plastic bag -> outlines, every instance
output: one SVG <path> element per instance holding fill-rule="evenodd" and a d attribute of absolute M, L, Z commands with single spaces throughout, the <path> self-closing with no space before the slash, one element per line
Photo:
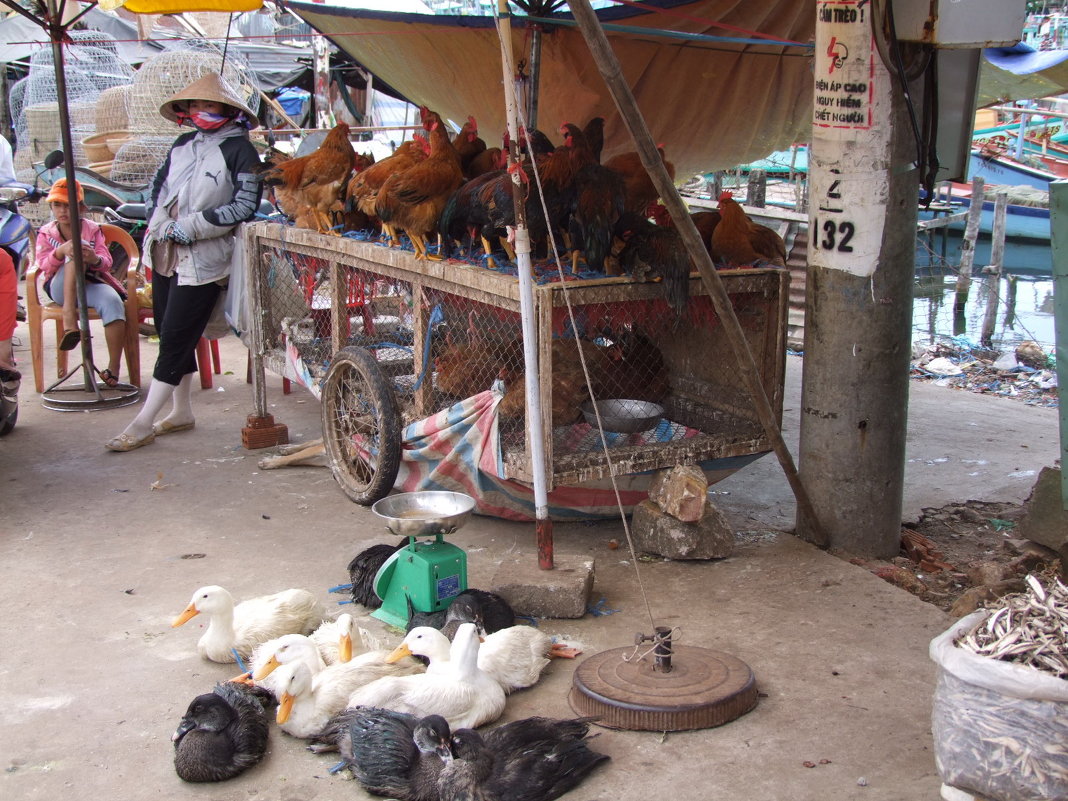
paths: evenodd
<path fill-rule="evenodd" d="M 1036 669 L 983 656 L 954 645 L 954 639 L 991 613 L 983 609 L 962 619 L 932 641 L 928 653 L 939 667 L 932 714 L 936 766 L 944 783 L 998 801 L 1027 801 L 1068 798 L 1068 682 Z"/>

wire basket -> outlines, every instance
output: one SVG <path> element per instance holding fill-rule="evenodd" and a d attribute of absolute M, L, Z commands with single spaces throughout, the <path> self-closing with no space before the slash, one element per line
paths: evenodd
<path fill-rule="evenodd" d="M 127 129 L 129 122 L 127 108 L 129 85 L 121 85 L 104 90 L 101 94 L 95 108 L 95 123 L 97 132 L 115 131 Z"/>

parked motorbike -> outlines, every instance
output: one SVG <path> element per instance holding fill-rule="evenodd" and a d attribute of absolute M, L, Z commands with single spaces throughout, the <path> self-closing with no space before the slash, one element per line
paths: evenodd
<path fill-rule="evenodd" d="M 32 252 L 31 239 L 33 233 L 31 223 L 19 211 L 19 202 L 37 202 L 45 194 L 36 187 L 20 183 L 13 183 L 0 187 L 0 247 L 8 253 L 16 267 L 19 277 L 23 277 L 28 267 Z"/>
<path fill-rule="evenodd" d="M 98 211 L 107 208 L 115 208 L 125 203 L 143 203 L 148 199 L 151 187 L 149 183 L 137 185 L 115 182 L 85 167 L 75 166 L 75 179 L 81 184 L 85 197 L 85 203 L 91 210 Z M 58 179 L 67 176 L 64 164 L 65 159 L 62 151 L 58 150 L 48 153 L 42 163 L 34 165 L 40 184 L 49 187 Z"/>

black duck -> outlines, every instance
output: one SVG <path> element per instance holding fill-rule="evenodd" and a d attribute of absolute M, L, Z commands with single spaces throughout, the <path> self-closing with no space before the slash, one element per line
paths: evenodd
<path fill-rule="evenodd" d="M 352 586 L 350 591 L 353 602 L 369 609 L 378 609 L 381 605 L 381 600 L 374 591 L 374 580 L 378 571 L 388 558 L 408 544 L 409 540 L 405 536 L 398 545 L 379 544 L 373 545 L 360 552 L 350 562 L 347 568 Z"/>
<path fill-rule="evenodd" d="M 357 707 L 346 710 L 339 715 L 339 724 L 347 722 L 349 732 L 337 735 L 342 757 L 358 781 L 371 793 L 408 801 L 438 801 L 437 779 L 443 768 L 443 761 L 449 754 L 451 732 L 447 722 L 439 716 L 430 716 L 420 719 L 410 715 L 376 707 Z"/>
<path fill-rule="evenodd" d="M 174 768 L 180 778 L 189 782 L 221 781 L 232 778 L 262 760 L 266 752 L 269 728 L 266 709 L 274 700 L 266 689 L 227 682 L 218 684 L 212 693 L 203 694 L 193 699 L 172 738 L 175 748 Z"/>
<path fill-rule="evenodd" d="M 508 724 L 488 733 L 485 739 L 474 730 L 460 729 L 453 734 L 451 745 L 452 759 L 448 759 L 438 778 L 439 801 L 552 801 L 576 787 L 600 763 L 610 757 L 590 750 L 585 743 L 586 721 L 555 721 L 543 718 L 531 718 Z"/>

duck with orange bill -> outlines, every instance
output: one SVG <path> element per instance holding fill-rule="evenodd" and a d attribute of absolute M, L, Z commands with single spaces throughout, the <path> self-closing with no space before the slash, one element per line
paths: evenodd
<path fill-rule="evenodd" d="M 171 623 L 172 627 L 179 627 L 200 613 L 206 614 L 209 619 L 208 628 L 197 643 L 197 650 L 201 657 L 210 661 L 226 663 L 248 658 L 256 646 L 270 639 L 290 633 L 307 634 L 315 630 L 322 622 L 324 615 L 323 607 L 312 593 L 301 589 L 289 589 L 270 595 L 253 598 L 235 605 L 233 596 L 225 589 L 215 584 L 198 589 L 183 612 Z"/>

